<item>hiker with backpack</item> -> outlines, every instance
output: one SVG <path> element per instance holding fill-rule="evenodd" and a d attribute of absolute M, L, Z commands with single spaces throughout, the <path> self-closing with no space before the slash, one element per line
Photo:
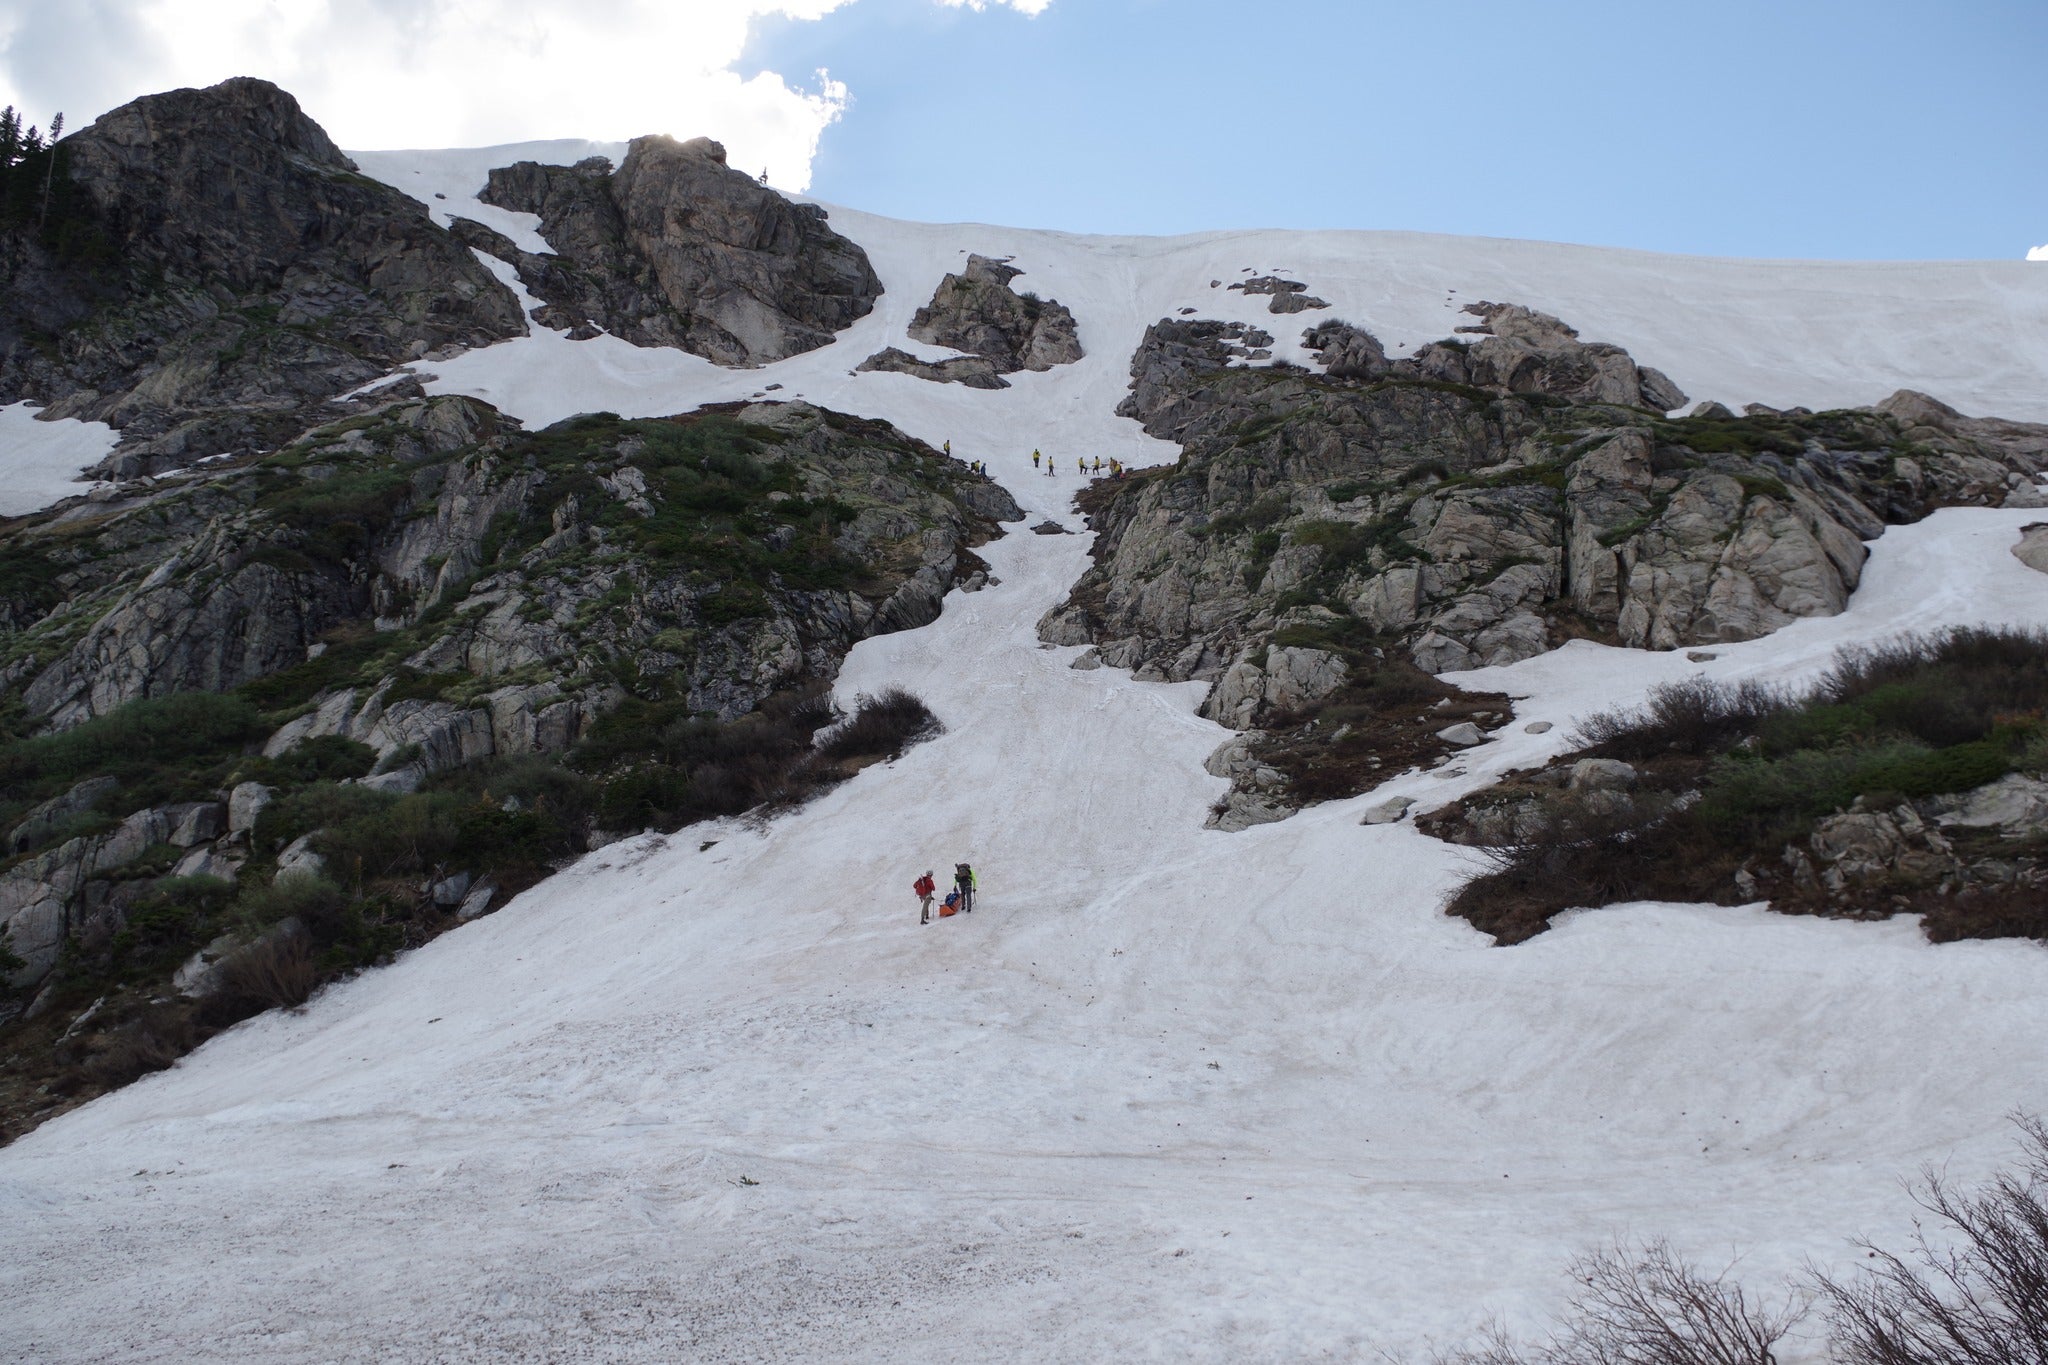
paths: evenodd
<path fill-rule="evenodd" d="M 920 924 L 926 924 L 930 922 L 934 896 L 936 892 L 936 885 L 932 871 L 928 870 L 913 883 L 913 892 L 919 897 L 921 914 Z"/>
<path fill-rule="evenodd" d="M 976 881 L 974 871 L 967 862 L 956 863 L 955 886 L 960 898 L 961 910 L 972 913 Z"/>

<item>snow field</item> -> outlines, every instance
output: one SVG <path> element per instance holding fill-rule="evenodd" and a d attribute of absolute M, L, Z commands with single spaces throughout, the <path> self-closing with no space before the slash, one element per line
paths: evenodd
<path fill-rule="evenodd" d="M 984 549 L 1000 584 L 950 598 L 933 626 L 860 644 L 836 685 L 841 701 L 898 684 L 926 698 L 948 732 L 768 825 L 730 821 L 616 844 L 388 968 L 327 990 L 302 1013 L 251 1020 L 166 1072 L 45 1126 L 0 1154 L 0 1348 L 37 1360 L 1295 1359 L 1415 1353 L 1499 1315 L 1526 1327 L 1559 1301 L 1568 1257 L 1616 1236 L 1661 1236 L 1756 1285 L 1909 1226 L 1900 1180 L 1928 1159 L 1970 1178 L 2008 1153 L 2007 1109 L 2048 1105 L 2039 1029 L 2048 955 L 2029 943 L 1924 944 L 1910 921 L 1859 926 L 1717 907 L 1637 906 L 1581 914 L 1509 951 L 1436 911 L 1472 855 L 1357 814 L 1390 793 L 1440 802 L 1563 749 L 1571 720 L 1688 673 L 1799 682 L 1843 644 L 1963 620 L 2048 622 L 2048 583 L 2006 552 L 2032 513 L 1951 511 L 1885 535 L 1847 613 L 1716 650 L 1711 662 L 1583 645 L 1454 679 L 1525 697 L 1500 739 L 1363 797 L 1231 836 L 1200 828 L 1223 785 L 1200 765 L 1227 732 L 1192 715 L 1203 686 L 1141 684 L 1036 641 L 1033 624 L 1085 567 L 1088 537 L 1012 534 Z M 1313 321 L 1207 285 L 1272 259 L 1385 340 L 1419 344 L 1441 287 L 1538 305 L 1666 370 L 1694 396 L 1822 403 L 1869 400 L 1907 382 L 1974 407 L 1912 367 L 2018 347 L 2038 380 L 2043 295 L 1995 278 L 1900 268 L 1918 307 L 1908 337 L 1848 335 L 1795 384 L 1796 327 L 1835 327 L 1878 267 L 1781 267 L 1818 285 L 1738 332 L 1678 311 L 1726 267 L 1728 317 L 1774 292 L 1771 267 L 1436 239 L 1244 233 L 1158 243 L 888 223 L 835 209 L 890 287 L 874 314 L 825 351 L 739 374 L 669 354 L 536 334 L 434 366 L 436 391 L 478 392 L 533 424 L 600 407 L 645 416 L 764 390 L 883 417 L 990 466 L 1032 511 L 1068 522 L 1075 478 L 1030 473 L 1030 449 L 1157 463 L 1175 453 L 1111 414 L 1143 325 L 1184 305 L 1293 332 Z M 962 249 L 1017 256 L 1025 287 L 1074 308 L 1090 358 L 992 394 L 847 370 L 901 330 Z M 910 881 L 966 857 L 982 874 L 978 912 L 919 928 Z M 1902 366 L 1859 395 L 1850 377 L 1890 349 Z M 1972 279 L 1969 302 L 1928 302 Z"/>
<path fill-rule="evenodd" d="M 39 405 L 21 402 L 0 407 L 0 517 L 17 516 L 39 510 L 65 498 L 88 492 L 90 485 L 83 480 L 80 471 L 106 457 L 119 438 L 107 424 L 70 419 L 48 422 L 36 420 Z"/>

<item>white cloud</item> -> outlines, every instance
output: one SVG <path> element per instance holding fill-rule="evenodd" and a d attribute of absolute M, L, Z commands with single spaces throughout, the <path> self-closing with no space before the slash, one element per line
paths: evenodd
<path fill-rule="evenodd" d="M 2048 261 L 2048 244 L 2029 249 L 2026 259 L 2030 261 Z"/>
<path fill-rule="evenodd" d="M 782 188 L 805 189 L 820 135 L 847 107 L 847 88 L 820 70 L 808 86 L 769 72 L 745 80 L 730 68 L 740 58 L 752 19 L 770 12 L 816 20 L 850 0 L 314 0 L 0 0 L 0 96 L 40 124 L 61 107 L 74 128 L 140 94 L 255 74 L 289 89 L 341 145 L 366 149 L 479 145 L 558 137 L 614 140 L 655 132 L 719 138 L 737 168 L 765 168 Z"/>
<path fill-rule="evenodd" d="M 939 0 L 942 4 L 956 8 L 966 8 L 979 12 L 987 11 L 991 4 L 1008 6 L 1028 16 L 1037 16 L 1048 9 L 1053 0 Z"/>

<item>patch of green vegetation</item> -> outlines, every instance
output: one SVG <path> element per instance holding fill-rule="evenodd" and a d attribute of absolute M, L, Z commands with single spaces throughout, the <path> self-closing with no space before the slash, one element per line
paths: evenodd
<path fill-rule="evenodd" d="M 1813 689 L 1792 696 L 1756 686 L 1724 687 L 1698 680 L 1656 689 L 1642 711 L 1593 717 L 1579 731 L 1593 754 L 1636 762 L 1644 783 L 1631 810 L 1595 812 L 1573 806 L 1569 793 L 1535 796 L 1546 807 L 1546 831 L 1499 855 L 1499 869 L 1468 884 L 1452 909 L 1509 942 L 1538 932 L 1557 909 L 1626 900 L 1696 898 L 1702 890 L 1732 900 L 1737 867 L 1778 867 L 1783 848 L 1801 846 L 1821 820 L 1855 806 L 1886 812 L 1905 802 L 1972 790 L 2015 771 L 2041 771 L 2048 760 L 2048 632 L 1967 628 L 1845 653 Z M 1936 894 L 1933 900 L 1903 902 L 1930 915 L 1929 932 L 1941 938 L 2039 932 L 2040 917 L 1967 916 Z M 1886 873 L 1896 894 L 1917 893 L 1907 872 Z M 1870 907 L 1899 904 L 1888 895 L 1869 897 Z"/>
<path fill-rule="evenodd" d="M 376 766 L 376 751 L 362 742 L 337 735 L 307 738 L 275 758 L 256 757 L 237 766 L 234 776 L 239 781 L 254 781 L 277 787 L 293 787 L 316 782 L 339 782 L 368 775 Z"/>
<path fill-rule="evenodd" d="M 239 685 L 233 693 L 266 713 L 279 713 L 307 703 L 322 692 L 383 676 L 379 666 L 387 660 L 394 664 L 408 649 L 412 638 L 405 632 L 381 633 L 365 629 L 330 633 L 325 649 L 314 658 Z"/>
<path fill-rule="evenodd" d="M 1795 420 L 1775 416 L 1760 415 L 1725 417 L 1699 416 L 1653 422 L 1650 427 L 1658 440 L 1685 447 L 1699 454 L 1725 454 L 1753 456 L 1769 453 L 1790 456 L 1803 454 L 1806 447 L 1804 436 Z"/>
<path fill-rule="evenodd" d="M 1379 635 L 1366 623 L 1350 616 L 1336 619 L 1291 625 L 1275 631 L 1269 639 L 1270 646 L 1285 648 L 1312 648 L 1336 654 L 1355 664 L 1370 661 L 1376 657 L 1381 647 Z"/>
<path fill-rule="evenodd" d="M 235 883 L 218 877 L 163 878 L 127 904 L 121 928 L 110 943 L 106 974 L 112 981 L 142 983 L 163 979 L 191 954 L 193 946 L 215 936 L 224 926 L 224 912 L 235 895 Z"/>
<path fill-rule="evenodd" d="M 0 544 L 0 601 L 15 603 L 39 613 L 46 612 L 62 600 L 63 592 L 55 581 L 65 567 L 51 558 L 42 547 L 23 538 L 18 538 Z"/>
<path fill-rule="evenodd" d="M 1209 520 L 1206 527 L 1207 534 L 1218 536 L 1233 536 L 1247 531 L 1258 532 L 1267 530 L 1285 519 L 1291 511 L 1291 499 L 1283 492 L 1269 492 L 1261 496 L 1245 508 L 1216 515 Z"/>
<path fill-rule="evenodd" d="M 387 707 L 399 701 L 414 700 L 431 702 L 440 701 L 452 690 L 473 681 L 473 676 L 465 671 L 458 671 L 424 674 L 406 666 L 394 671 L 392 684 L 384 695 L 384 703 Z"/>
<path fill-rule="evenodd" d="M 758 587 L 751 582 L 735 581 L 725 583 L 719 591 L 696 599 L 692 606 L 700 620 L 709 627 L 716 628 L 764 615 L 769 611 L 769 603 Z"/>
<path fill-rule="evenodd" d="M 204 787 L 268 731 L 257 709 L 244 698 L 194 692 L 132 702 L 66 731 L 0 744 L 0 790 L 16 801 L 45 800 L 87 777 L 110 775 L 118 779 L 130 808 Z"/>
<path fill-rule="evenodd" d="M 1732 475 L 1741 487 L 1746 499 L 1767 497 L 1782 501 L 1790 501 L 1791 495 L 1783 481 L 1774 477 L 1749 473 Z"/>
<path fill-rule="evenodd" d="M 246 557 L 245 563 L 268 565 L 287 573 L 303 573 L 314 572 L 316 567 L 312 560 L 302 553 L 289 547 L 277 545 L 264 545 L 252 550 Z"/>
<path fill-rule="evenodd" d="M 1398 532 L 1390 536 L 1386 529 L 1387 518 L 1364 524 L 1327 520 L 1314 520 L 1298 523 L 1287 532 L 1294 544 L 1319 548 L 1323 552 L 1318 562 L 1318 574 L 1341 576 L 1359 568 L 1370 567 L 1375 550 L 1380 550 L 1398 539 Z"/>

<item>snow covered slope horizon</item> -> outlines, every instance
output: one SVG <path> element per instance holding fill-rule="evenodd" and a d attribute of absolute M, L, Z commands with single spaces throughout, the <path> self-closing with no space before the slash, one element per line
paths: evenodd
<path fill-rule="evenodd" d="M 1763 1288 L 1808 1260 L 1847 1264 L 1853 1235 L 1897 1238 L 1912 1213 L 1898 1182 L 1930 1159 L 1971 1177 L 2008 1152 L 2007 1111 L 2048 1107 L 2038 1026 L 2048 955 L 2030 942 L 1927 946 L 1911 922 L 1856 924 L 1664 904 L 1579 913 L 1531 944 L 1503 951 L 1437 909 L 1472 855 L 1358 814 L 1389 793 L 1441 802 L 1562 748 L 1573 719 L 1687 674 L 1791 683 L 1814 676 L 1837 646 L 1967 620 L 2048 625 L 2048 581 L 2008 552 L 2032 512 L 1951 510 L 1883 536 L 1848 611 L 1694 659 L 1577 645 L 1468 679 L 1522 698 L 1515 723 L 1456 765 L 1233 836 L 1200 827 L 1224 784 L 1201 765 L 1227 732 L 1193 715 L 1202 687 L 1147 685 L 1037 641 L 1033 625 L 1085 566 L 1088 537 L 1013 534 L 986 549 L 999 586 L 949 598 L 939 622 L 860 644 L 837 683 L 841 698 L 900 684 L 927 698 L 948 733 L 775 822 L 735 821 L 615 844 L 401 961 L 225 1034 L 173 1068 L 46 1125 L 0 1155 L 0 1346 L 22 1359 L 1194 1359 L 1413 1358 L 1498 1314 L 1517 1327 L 1541 1321 L 1572 1254 L 1617 1237 L 1658 1236 Z M 1916 387 L 1974 413 L 2048 419 L 2048 276 L 2022 263 L 1944 267 L 1764 265 L 1379 234 L 1224 234 L 1156 241 L 895 222 L 834 208 L 832 225 L 866 247 L 889 292 L 832 346 L 752 371 L 545 332 L 419 367 L 431 390 L 481 395 L 532 424 L 598 408 L 639 416 L 764 394 L 879 416 L 988 466 L 1032 513 L 1074 525 L 1075 457 L 1160 463 L 1176 452 L 1113 414 L 1142 328 L 1181 309 L 1260 323 L 1286 347 L 1319 316 L 1345 317 L 1402 351 L 1450 333 L 1466 300 L 1526 302 L 1663 369 L 1695 399 L 1831 406 Z M 1088 358 L 989 392 L 854 371 L 970 252 L 1014 256 L 1026 287 L 1073 308 Z M 476 187 L 479 155 L 391 154 L 364 169 L 457 214 Z M 982 872 L 978 913 L 920 928 L 909 881 L 965 857 Z M 1272 270 L 1303 281 L 1331 310 L 1282 318 L 1222 284 Z M 1052 477 L 1030 468 L 1033 448 L 1065 462 Z"/>
<path fill-rule="evenodd" d="M 634 348 L 612 338 L 531 348 L 522 365 L 473 357 L 435 366 L 447 391 L 477 392 L 534 424 L 600 408 L 645 416 L 652 395 L 689 393 L 702 402 L 747 397 L 773 382 L 823 405 L 892 419 L 930 406 L 899 401 L 923 382 L 899 375 L 849 373 L 860 360 L 886 345 L 939 355 L 902 335 L 909 315 L 968 251 L 1014 257 L 1028 288 L 1074 307 L 1089 356 L 1073 374 L 1019 377 L 998 409 L 1084 394 L 1091 421 L 1067 433 L 1104 453 L 1142 464 L 1162 455 L 1132 424 L 1109 416 L 1143 326 L 1191 307 L 1199 316 L 1256 322 L 1274 334 L 1280 358 L 1314 364 L 1298 343 L 1302 327 L 1337 317 L 1373 331 L 1396 357 L 1452 334 L 1470 301 L 1516 302 L 1559 316 L 1589 340 L 1611 341 L 1673 377 L 1693 401 L 1817 408 L 1871 405 L 1903 386 L 1924 391 L 1971 416 L 2048 422 L 2048 274 L 2029 261 L 1843 262 L 1692 257 L 1604 247 L 1377 230 L 1236 229 L 1169 237 L 1096 236 L 977 223 L 915 224 L 825 204 L 834 226 L 867 249 L 888 290 L 878 308 L 828 347 L 759 370 L 725 371 L 684 353 Z M 564 165 L 595 155 L 620 160 L 626 144 L 561 139 L 483 148 L 351 153 L 363 172 L 419 199 L 438 223 L 465 216 L 505 234 L 522 249 L 548 253 L 535 218 L 478 201 L 488 170 L 524 159 Z M 30 512 L 74 491 L 65 481 L 112 448 L 116 436 L 98 423 L 11 421 L 0 435 L 0 516 Z M 1301 280 L 1331 308 L 1275 318 L 1263 299 L 1222 287 L 1252 275 L 1278 272 Z"/>

